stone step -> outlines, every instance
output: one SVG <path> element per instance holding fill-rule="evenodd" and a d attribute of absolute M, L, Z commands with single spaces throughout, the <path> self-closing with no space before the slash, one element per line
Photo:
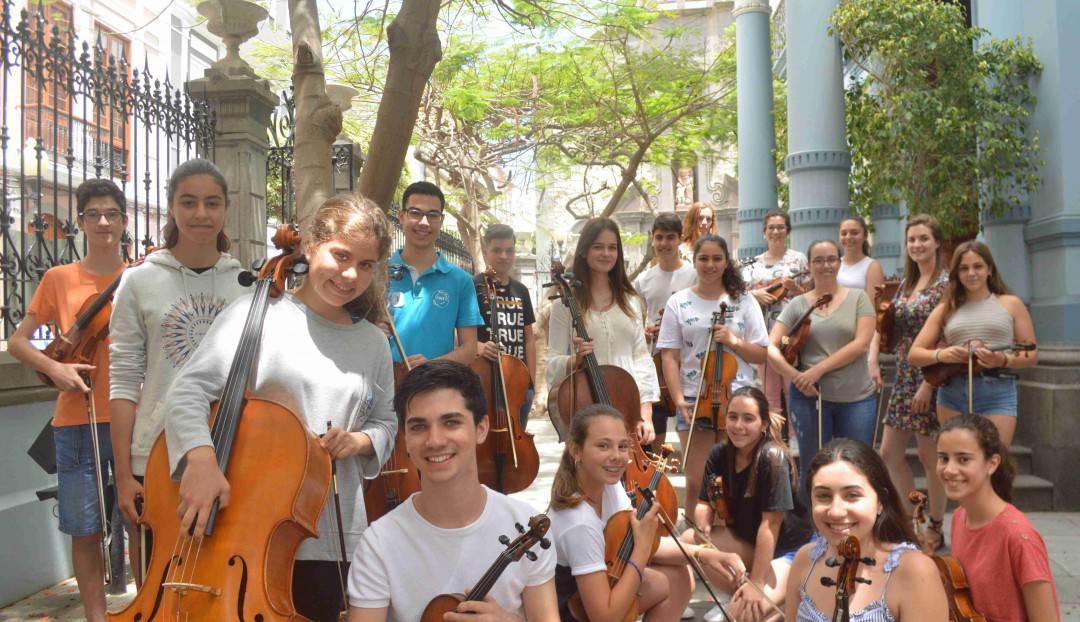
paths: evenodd
<path fill-rule="evenodd" d="M 1032 461 L 1033 452 L 1030 447 L 1014 445 L 1009 449 L 1010 455 L 1017 469 L 1017 473 L 1021 475 L 1028 475 L 1033 474 Z M 906 451 L 906 458 L 909 466 L 915 476 L 921 476 L 925 475 L 925 471 L 921 462 L 918 457 L 917 447 L 909 446 Z"/>
<path fill-rule="evenodd" d="M 1024 474 L 1016 477 L 1013 484 L 1013 498 L 1011 502 L 1023 512 L 1053 511 L 1053 498 L 1054 486 L 1052 482 L 1034 475 Z M 926 492 L 926 484 L 925 477 L 919 476 L 915 478 L 916 489 Z M 957 503 L 950 501 L 947 506 L 948 511 L 956 510 Z"/>

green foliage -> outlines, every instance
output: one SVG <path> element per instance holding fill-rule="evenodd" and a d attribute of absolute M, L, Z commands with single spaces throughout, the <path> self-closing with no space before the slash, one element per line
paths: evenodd
<path fill-rule="evenodd" d="M 997 216 L 1039 185 L 1038 140 L 1028 121 L 1035 99 L 1029 83 L 1042 69 L 1029 44 L 1020 40 L 991 40 L 983 29 L 966 27 L 958 6 L 934 0 L 844 0 L 832 14 L 832 29 L 844 45 L 846 55 L 865 73 L 865 79 L 853 83 L 847 94 L 847 130 L 852 155 L 851 202 L 856 211 L 868 217 L 875 203 L 906 201 L 909 213 L 930 213 L 940 220 L 949 235 L 968 234 L 978 226 L 980 207 Z"/>

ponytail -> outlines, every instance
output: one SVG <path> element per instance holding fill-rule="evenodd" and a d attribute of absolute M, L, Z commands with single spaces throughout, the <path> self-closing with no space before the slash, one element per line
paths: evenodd
<path fill-rule="evenodd" d="M 552 483 L 550 506 L 552 510 L 562 510 L 576 506 L 586 498 L 578 482 L 577 464 L 571 452 L 572 448 L 583 449 L 592 420 L 598 417 L 607 416 L 625 422 L 623 415 L 613 407 L 602 404 L 594 404 L 584 408 L 574 415 L 570 427 L 569 436 Z"/>

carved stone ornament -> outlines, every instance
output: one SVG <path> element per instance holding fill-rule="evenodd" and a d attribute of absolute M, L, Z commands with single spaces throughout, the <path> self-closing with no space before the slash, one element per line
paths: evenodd
<path fill-rule="evenodd" d="M 255 77 L 255 73 L 249 64 L 240 57 L 239 48 L 244 42 L 258 34 L 258 24 L 268 17 L 268 12 L 257 4 L 244 0 L 207 0 L 197 6 L 198 13 L 207 19 L 207 30 L 222 39 L 226 46 L 226 55 L 211 66 L 211 70 L 232 76 L 244 75 Z"/>

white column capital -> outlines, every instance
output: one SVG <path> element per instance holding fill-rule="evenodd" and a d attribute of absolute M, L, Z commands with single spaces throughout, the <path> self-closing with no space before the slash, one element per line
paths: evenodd
<path fill-rule="evenodd" d="M 740 14 L 755 12 L 761 12 L 767 15 L 771 14 L 771 8 L 768 0 L 736 0 L 732 12 L 733 17 L 737 18 Z"/>

